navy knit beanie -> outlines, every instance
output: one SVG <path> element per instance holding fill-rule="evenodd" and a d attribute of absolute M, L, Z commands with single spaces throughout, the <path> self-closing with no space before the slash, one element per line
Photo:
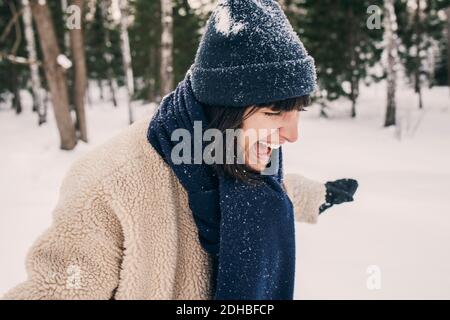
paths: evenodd
<path fill-rule="evenodd" d="M 284 13 L 276 0 L 218 0 L 218 4 L 210 16 L 196 54 L 195 61 L 190 68 L 193 93 L 200 102 L 212 105 L 241 107 L 261 103 L 266 103 L 309 94 L 316 89 L 316 74 L 313 57 L 309 56 L 298 36 L 293 29 Z"/>

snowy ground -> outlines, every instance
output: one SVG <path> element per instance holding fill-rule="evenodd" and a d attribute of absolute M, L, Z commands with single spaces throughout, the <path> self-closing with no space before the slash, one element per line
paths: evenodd
<path fill-rule="evenodd" d="M 355 178 L 361 183 L 354 202 L 334 207 L 325 212 L 317 225 L 297 224 L 297 260 L 296 299 L 334 298 L 343 299 L 450 298 L 450 102 L 448 88 L 434 88 L 426 92 L 424 97 L 425 111 L 417 111 L 415 98 L 410 89 L 402 90 L 399 101 L 400 130 L 381 128 L 384 106 L 384 88 L 382 84 L 364 89 L 358 104 L 358 118 L 352 120 L 347 117 L 349 104 L 346 100 L 333 103 L 331 120 L 318 118 L 318 108 L 302 113 L 299 142 L 285 148 L 286 172 L 298 172 L 315 179 L 324 181 L 345 177 Z M 65 152 L 58 149 L 58 138 L 52 114 L 47 125 L 38 128 L 36 116 L 27 109 L 19 117 L 0 104 L 0 295 L 12 286 L 25 279 L 24 257 L 33 240 L 50 224 L 52 210 L 56 203 L 61 179 L 73 160 L 127 126 L 127 111 L 124 106 L 115 109 L 107 102 L 102 102 L 93 94 L 94 105 L 87 108 L 90 143 L 78 145 L 75 151 Z M 371 265 L 379 272 L 381 288 L 373 290 L 368 289 L 367 280 L 371 276 L 367 271 Z M 153 106 L 136 104 L 138 117 L 149 116 Z"/>

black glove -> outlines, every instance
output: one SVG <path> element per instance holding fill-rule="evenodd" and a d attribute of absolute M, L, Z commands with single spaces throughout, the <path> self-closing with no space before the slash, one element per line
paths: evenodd
<path fill-rule="evenodd" d="M 358 187 L 358 182 L 353 179 L 338 179 L 340 180 L 325 182 L 326 190 L 326 202 L 320 206 L 319 210 L 319 214 L 321 213 L 335 204 L 339 204 L 345 202 L 349 202 L 353 201 L 353 196 L 356 191 Z"/>

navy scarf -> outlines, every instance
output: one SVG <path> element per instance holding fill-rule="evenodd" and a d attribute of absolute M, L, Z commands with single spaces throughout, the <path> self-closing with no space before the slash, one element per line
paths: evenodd
<path fill-rule="evenodd" d="M 210 166 L 204 163 L 194 164 L 194 158 L 190 164 L 174 164 L 171 158 L 172 148 L 181 141 L 170 141 L 173 130 L 182 128 L 188 130 L 194 139 L 188 143 L 200 143 L 203 151 L 207 143 L 202 142 L 202 137 L 194 137 L 194 121 L 201 121 L 203 132 L 207 127 L 207 121 L 201 104 L 194 96 L 191 85 L 191 74 L 188 70 L 184 80 L 180 82 L 174 91 L 164 97 L 148 128 L 148 140 L 174 172 L 180 182 L 188 193 L 189 203 L 198 230 L 200 245 L 212 256 L 212 298 L 220 300 L 243 299 L 293 299 L 295 264 L 295 235 L 293 206 L 282 186 L 281 149 L 274 150 L 274 158 L 278 160 L 278 170 L 276 175 L 262 175 L 263 182 L 257 185 L 245 183 L 224 175 L 216 175 Z"/>

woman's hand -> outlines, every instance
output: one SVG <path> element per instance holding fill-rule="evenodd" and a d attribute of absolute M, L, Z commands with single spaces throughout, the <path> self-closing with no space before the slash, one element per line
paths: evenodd
<path fill-rule="evenodd" d="M 330 181 L 325 183 L 326 191 L 326 202 L 320 206 L 319 211 L 321 213 L 332 206 L 336 204 L 353 201 L 353 197 L 358 187 L 358 182 L 353 179 L 338 179 L 340 180 Z"/>

